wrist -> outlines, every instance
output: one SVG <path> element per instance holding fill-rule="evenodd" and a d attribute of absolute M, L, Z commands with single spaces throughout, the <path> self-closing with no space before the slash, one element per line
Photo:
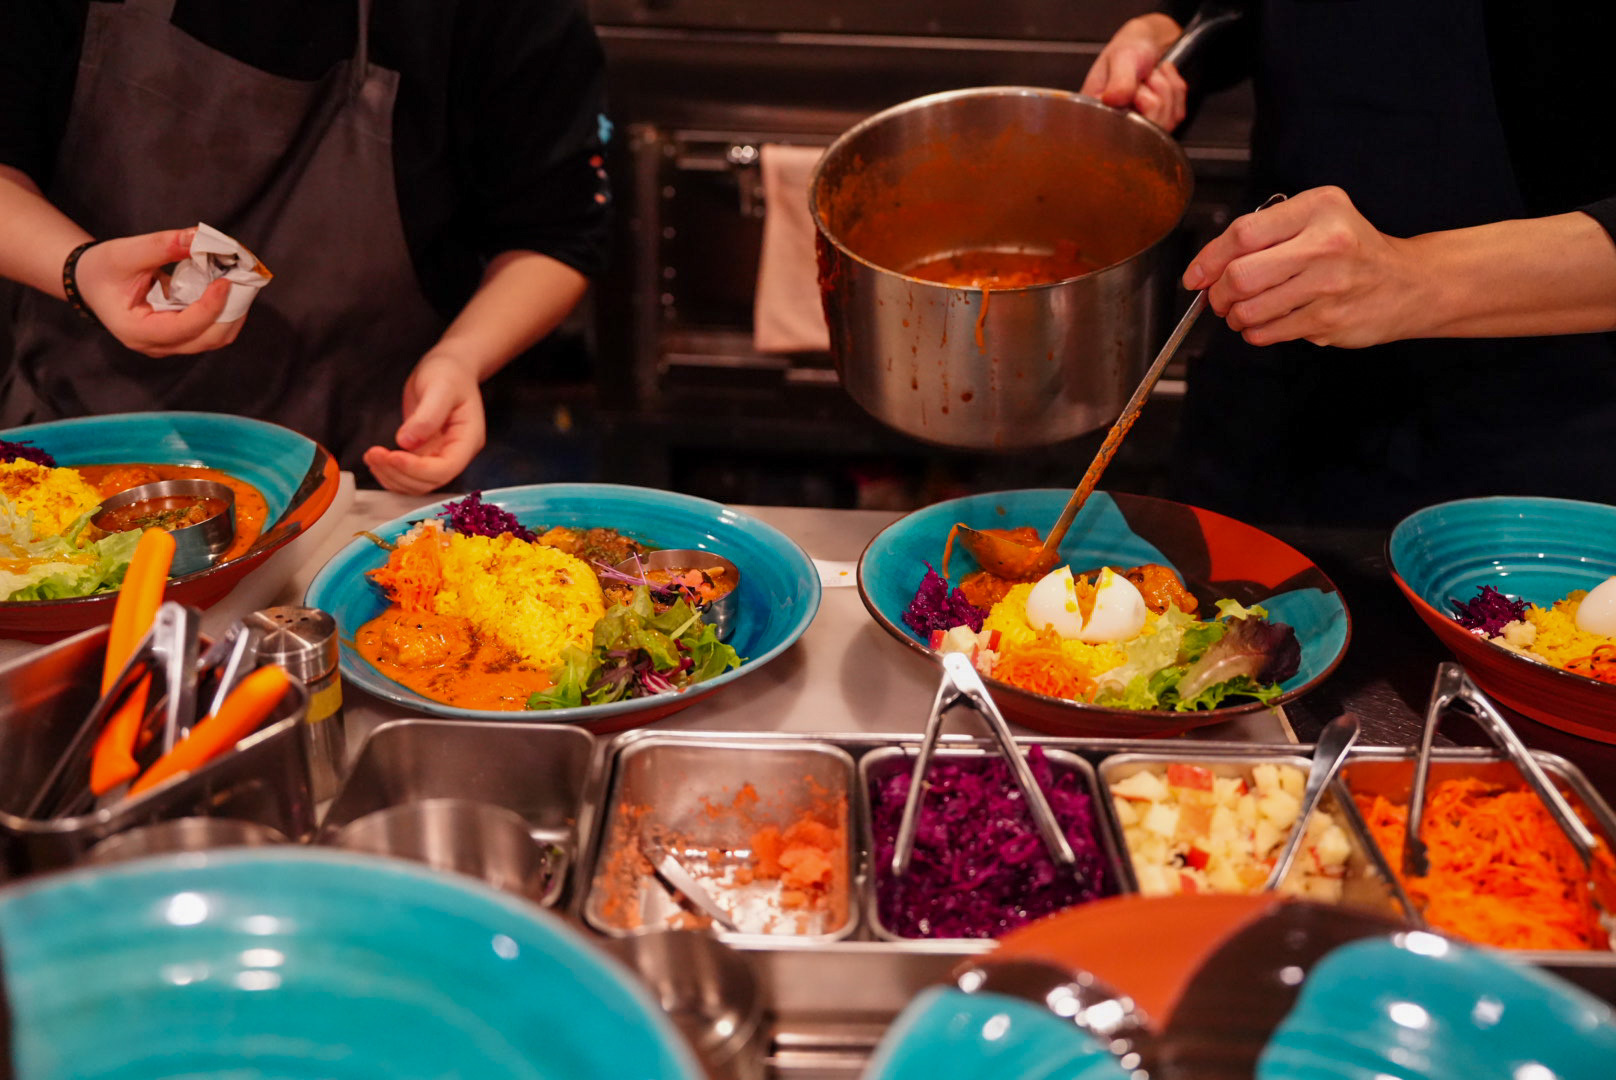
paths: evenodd
<path fill-rule="evenodd" d="M 63 259 L 61 275 L 62 297 L 82 318 L 99 326 L 104 326 L 98 316 L 85 300 L 79 282 L 79 267 L 83 256 L 101 241 L 88 239 L 73 247 Z"/>

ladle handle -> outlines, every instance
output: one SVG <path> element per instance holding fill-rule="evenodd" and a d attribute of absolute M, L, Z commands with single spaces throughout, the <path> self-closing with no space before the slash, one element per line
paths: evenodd
<path fill-rule="evenodd" d="M 1043 547 L 1046 557 L 1057 550 L 1072 522 L 1093 491 L 1131 429 L 1165 368 L 1207 305 L 1206 293 L 1203 289 L 1198 294 L 1165 343 L 1108 433 L 1099 450 L 1045 540 Z"/>
<path fill-rule="evenodd" d="M 1246 15 L 1243 7 L 1238 4 L 1209 0 L 1199 7 L 1195 14 L 1185 26 L 1178 39 L 1166 50 L 1159 63 L 1171 63 L 1181 68 L 1185 60 L 1191 53 L 1200 49 L 1205 40 L 1228 26 L 1240 21 Z"/>
<path fill-rule="evenodd" d="M 1159 379 L 1208 303 L 1205 290 L 1200 290 L 1169 336 L 1109 431 L 1099 450 L 1042 545 L 1042 565 L 1054 565 L 1056 552 L 1072 522 L 1093 491 L 1135 422 Z M 1286 199 L 1284 194 L 1274 194 L 1256 209 L 1260 212 Z"/>

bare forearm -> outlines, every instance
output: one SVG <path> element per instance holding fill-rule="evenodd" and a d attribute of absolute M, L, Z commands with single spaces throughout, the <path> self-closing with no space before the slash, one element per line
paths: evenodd
<path fill-rule="evenodd" d="M 28 175 L 10 166 L 0 165 L 0 276 L 28 285 L 61 299 L 63 295 L 61 276 L 63 263 L 72 249 L 90 236 L 86 232 L 44 198 Z"/>
<path fill-rule="evenodd" d="M 491 262 L 477 291 L 429 355 L 448 355 L 469 366 L 479 381 L 489 377 L 506 363 L 555 329 L 584 295 L 589 281 L 580 273 L 550 257 L 531 252 L 504 252 Z"/>
<path fill-rule="evenodd" d="M 1427 234 L 1405 241 L 1421 270 L 1427 302 L 1418 306 L 1420 323 L 1411 337 L 1484 337 L 1531 336 L 1616 330 L 1616 246 L 1602 227 L 1589 215 L 1576 212 L 1539 219 L 1505 221 L 1472 228 Z"/>

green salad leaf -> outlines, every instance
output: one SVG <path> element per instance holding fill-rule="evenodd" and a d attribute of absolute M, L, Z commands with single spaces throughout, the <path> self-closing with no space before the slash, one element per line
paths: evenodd
<path fill-rule="evenodd" d="M 1266 703 L 1281 695 L 1280 684 L 1299 670 L 1301 649 L 1291 626 L 1267 621 L 1267 611 L 1259 606 L 1246 607 L 1232 600 L 1219 600 L 1217 619 L 1203 622 L 1172 607 L 1159 619 L 1156 631 L 1127 643 L 1125 663 L 1101 675 L 1095 703 L 1109 707 L 1190 711 L 1215 709 L 1231 697 L 1250 697 Z"/>
<path fill-rule="evenodd" d="M 716 628 L 702 620 L 700 613 L 681 597 L 662 612 L 656 611 L 646 586 L 636 587 L 629 603 L 612 606 L 594 626 L 591 650 L 568 645 L 552 673 L 553 687 L 530 696 L 528 709 L 570 708 L 677 691 L 716 676 L 743 662 L 734 649 L 718 640 Z"/>
<path fill-rule="evenodd" d="M 18 514 L 4 495 L 0 495 L 0 554 L 13 568 L 0 568 L 0 598 L 6 601 L 30 601 L 78 597 L 116 589 L 121 583 L 140 537 L 139 529 L 116 533 L 80 547 L 78 541 L 89 523 L 93 510 L 82 515 L 60 536 L 34 537 L 32 514 Z"/>

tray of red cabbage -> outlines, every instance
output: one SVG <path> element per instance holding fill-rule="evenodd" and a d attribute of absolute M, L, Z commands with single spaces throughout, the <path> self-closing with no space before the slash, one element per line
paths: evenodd
<path fill-rule="evenodd" d="M 1007 764 L 995 755 L 938 750 L 925 778 L 926 788 L 919 809 L 914 854 L 907 874 L 894 878 L 891 863 L 911 777 L 913 757 L 899 749 L 872 752 L 861 763 L 869 805 L 870 848 L 875 889 L 871 926 L 878 935 L 891 939 L 990 939 L 1064 908 L 1117 893 L 1119 878 L 1116 849 L 1099 825 L 1092 768 L 1078 756 L 1032 746 L 1027 761 L 1078 859 L 1074 869 L 1061 870 L 1047 852 Z"/>

